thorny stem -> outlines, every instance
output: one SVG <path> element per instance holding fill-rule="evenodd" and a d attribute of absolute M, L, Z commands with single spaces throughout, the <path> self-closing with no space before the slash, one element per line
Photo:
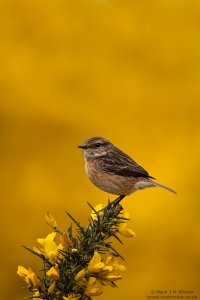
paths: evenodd
<path fill-rule="evenodd" d="M 108 267 L 107 271 L 98 272 L 96 271 L 92 272 L 86 271 L 85 279 L 81 282 L 76 279 L 76 275 L 82 270 L 87 270 L 89 264 L 94 255 L 95 252 L 105 254 L 107 253 L 113 257 L 119 257 L 123 258 L 116 249 L 113 248 L 110 238 L 113 237 L 122 243 L 117 234 L 120 224 L 126 223 L 127 218 L 124 218 L 122 212 L 123 208 L 119 203 L 125 196 L 120 196 L 112 202 L 108 202 L 108 205 L 98 211 L 88 203 L 93 212 L 89 220 L 88 226 L 84 227 L 69 213 L 67 212 L 68 217 L 71 219 L 76 226 L 77 233 L 74 235 L 71 225 L 65 232 L 68 237 L 67 245 L 62 249 L 58 249 L 58 253 L 54 263 L 48 254 L 49 253 L 38 252 L 25 246 L 24 247 L 32 253 L 39 257 L 43 262 L 44 266 L 43 271 L 43 277 L 37 287 L 38 294 L 30 297 L 29 298 L 52 300 L 58 300 L 69 299 L 67 295 L 72 295 L 72 297 L 78 297 L 79 300 L 92 300 L 91 295 L 87 291 L 90 278 L 94 278 L 98 282 L 104 285 L 108 284 L 114 287 L 116 286 L 112 279 L 108 279 L 105 277 L 108 271 L 113 269 Z M 55 232 L 64 238 L 64 233 L 57 226 L 52 226 Z M 56 269 L 54 276 L 57 278 L 48 277 L 48 271 L 52 269 Z"/>

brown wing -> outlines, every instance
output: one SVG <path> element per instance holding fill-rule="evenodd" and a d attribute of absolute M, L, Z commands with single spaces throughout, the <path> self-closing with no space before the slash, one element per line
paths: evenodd
<path fill-rule="evenodd" d="M 122 151 L 116 147 L 112 150 L 108 152 L 106 156 L 100 158 L 98 162 L 98 164 L 105 172 L 123 176 L 132 177 L 139 177 L 154 178 L 150 176 L 146 170 L 140 166 L 130 157 Z"/>

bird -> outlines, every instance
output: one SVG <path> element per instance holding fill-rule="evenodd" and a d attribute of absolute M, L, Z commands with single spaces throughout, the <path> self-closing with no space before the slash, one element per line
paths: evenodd
<path fill-rule="evenodd" d="M 124 152 L 118 148 L 108 140 L 101 137 L 96 136 L 88 139 L 82 144 L 78 146 L 80 148 L 84 150 L 85 169 L 87 175 L 93 184 L 102 190 L 111 194 L 119 196 L 114 202 L 118 203 L 126 196 L 130 195 L 136 191 L 152 187 L 159 187 L 167 190 L 171 192 L 177 194 L 174 190 L 166 186 L 156 182 L 154 177 L 150 176 L 148 172 L 144 168 L 139 165 L 128 155 Z"/>

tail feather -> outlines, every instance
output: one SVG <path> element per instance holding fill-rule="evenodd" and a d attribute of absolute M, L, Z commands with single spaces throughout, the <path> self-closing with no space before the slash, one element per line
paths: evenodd
<path fill-rule="evenodd" d="M 165 189 L 175 194 L 177 194 L 176 191 L 175 191 L 172 189 L 166 186 L 153 181 L 152 180 L 153 186 L 158 187 L 164 188 Z"/>
<path fill-rule="evenodd" d="M 149 179 L 147 180 L 148 179 L 144 179 L 139 181 L 135 184 L 136 191 L 137 190 L 153 187 L 160 187 L 165 189 L 175 194 L 177 194 L 174 190 L 166 186 L 161 184 Z"/>

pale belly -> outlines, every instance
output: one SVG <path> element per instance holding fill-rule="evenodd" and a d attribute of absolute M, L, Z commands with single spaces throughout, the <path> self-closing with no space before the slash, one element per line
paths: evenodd
<path fill-rule="evenodd" d="M 139 178 L 129 177 L 123 177 L 118 175 L 112 174 L 107 173 L 96 167 L 94 163 L 91 161 L 87 162 L 86 161 L 85 167 L 87 175 L 94 185 L 95 185 L 102 190 L 107 192 L 111 194 L 120 195 L 128 195 L 132 193 L 138 189 L 136 185 L 136 182 L 137 184 Z"/>

